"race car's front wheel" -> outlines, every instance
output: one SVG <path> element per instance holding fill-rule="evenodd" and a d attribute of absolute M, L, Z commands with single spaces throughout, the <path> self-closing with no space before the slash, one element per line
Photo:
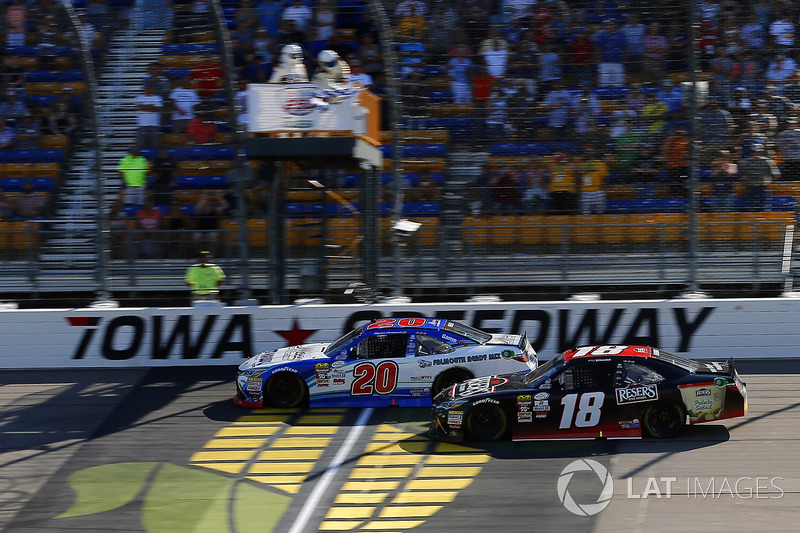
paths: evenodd
<path fill-rule="evenodd" d="M 308 389 L 306 383 L 298 376 L 291 372 L 279 372 L 274 375 L 267 381 L 266 385 L 265 396 L 270 405 L 280 408 L 291 408 L 299 406 L 306 401 L 308 394 Z"/>
<path fill-rule="evenodd" d="M 469 371 L 462 369 L 452 369 L 441 373 L 434 381 L 431 392 L 433 398 L 443 390 L 457 383 L 471 379 L 474 377 Z"/>
<path fill-rule="evenodd" d="M 504 436 L 508 428 L 508 419 L 506 413 L 496 404 L 485 403 L 477 406 L 472 409 L 469 414 L 466 427 L 468 435 L 472 440 L 485 442 L 497 440 Z"/>
<path fill-rule="evenodd" d="M 656 438 L 671 438 L 680 434 L 685 424 L 685 412 L 677 403 L 662 401 L 648 406 L 643 415 L 643 426 L 649 435 Z"/>

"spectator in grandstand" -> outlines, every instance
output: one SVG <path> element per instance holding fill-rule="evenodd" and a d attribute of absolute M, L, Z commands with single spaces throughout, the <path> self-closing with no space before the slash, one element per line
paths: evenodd
<path fill-rule="evenodd" d="M 628 118 L 628 128 L 613 140 L 617 157 L 616 164 L 618 170 L 619 170 L 623 180 L 629 183 L 635 182 L 636 177 L 633 172 L 634 165 L 639 158 L 647 140 L 646 128 L 640 118 L 632 119 Z"/>
<path fill-rule="evenodd" d="M 795 26 L 791 21 L 791 14 L 787 11 L 781 11 L 775 14 L 774 18 L 769 27 L 769 33 L 773 47 L 777 50 L 783 51 L 785 53 L 790 53 L 795 44 L 796 31 Z"/>
<path fill-rule="evenodd" d="M 580 166 L 580 214 L 601 214 L 605 212 L 606 193 L 604 189 L 610 173 L 610 169 L 604 157 L 600 156 L 593 146 L 589 145 L 584 145 L 585 160 Z"/>
<path fill-rule="evenodd" d="M 776 149 L 781 161 L 781 175 L 783 180 L 792 181 L 800 181 L 800 120 L 796 117 L 791 117 L 787 119 L 787 128 L 779 133 L 776 137 L 775 142 Z"/>
<path fill-rule="evenodd" d="M 520 172 L 520 177 L 522 192 L 522 207 L 525 212 L 547 212 L 550 208 L 550 200 L 548 194 L 548 188 L 549 176 L 546 169 L 540 166 L 536 166 Z"/>
<path fill-rule="evenodd" d="M 177 134 L 185 133 L 189 122 L 195 118 L 195 109 L 200 103 L 200 99 L 195 90 L 191 86 L 190 81 L 186 78 L 182 78 L 176 81 L 176 87 L 169 93 L 168 98 L 170 102 L 169 106 L 172 110 L 171 123 L 171 132 Z"/>
<path fill-rule="evenodd" d="M 553 82 L 552 90 L 545 94 L 542 103 L 542 109 L 548 114 L 547 124 L 552 136 L 552 140 L 557 141 L 567 140 L 566 131 L 569 125 L 573 109 L 573 94 L 566 88 L 561 80 L 557 80 Z"/>
<path fill-rule="evenodd" d="M 509 120 L 508 100 L 502 93 L 499 87 L 494 87 L 486 104 L 486 121 L 487 137 L 493 142 L 498 142 L 504 140 L 508 135 L 511 124 Z"/>
<path fill-rule="evenodd" d="M 255 6 L 255 12 L 259 19 L 260 27 L 264 29 L 271 38 L 276 38 L 280 30 L 281 17 L 284 8 L 283 3 L 279 0 L 262 0 Z"/>
<path fill-rule="evenodd" d="M 146 194 L 147 176 L 149 169 L 149 163 L 146 158 L 141 155 L 140 150 L 138 146 L 132 146 L 126 155 L 122 157 L 117 167 L 124 185 L 123 201 L 126 206 L 135 205 L 143 205 Z"/>
<path fill-rule="evenodd" d="M 253 83 L 267 83 L 271 78 L 273 71 L 273 65 L 269 55 L 265 55 L 261 52 L 256 52 L 252 63 L 246 67 L 243 77 L 249 80 Z"/>
<path fill-rule="evenodd" d="M 717 50 L 713 59 L 711 59 L 710 66 L 712 70 L 712 82 L 711 91 L 724 102 L 729 102 L 732 95 L 734 80 L 740 73 L 740 63 L 730 49 L 721 46 Z"/>
<path fill-rule="evenodd" d="M 169 205 L 169 210 L 163 218 L 164 239 L 168 257 L 173 258 L 185 257 L 188 253 L 191 231 L 191 221 L 189 217 L 178 200 L 173 199 Z"/>
<path fill-rule="evenodd" d="M 163 98 L 167 97 L 171 88 L 171 80 L 165 75 L 163 67 L 159 62 L 153 62 L 147 66 L 147 73 L 142 81 L 142 85 L 152 87 L 153 93 Z"/>
<path fill-rule="evenodd" d="M 619 27 L 618 19 L 606 19 L 603 29 L 594 34 L 593 38 L 598 48 L 598 86 L 625 86 L 625 74 L 624 57 L 626 45 L 625 37 Z"/>
<path fill-rule="evenodd" d="M 380 43 L 380 31 L 378 26 L 375 22 L 371 10 L 367 8 L 361 15 L 361 20 L 355 27 L 357 40 L 360 42 L 365 34 L 369 33 L 373 35 L 376 43 Z"/>
<path fill-rule="evenodd" d="M 690 46 L 689 37 L 682 25 L 674 23 L 670 27 L 667 36 L 669 43 L 669 48 L 666 65 L 667 71 L 671 73 L 680 73 L 685 72 L 688 64 Z"/>
<path fill-rule="evenodd" d="M 319 0 L 319 4 L 314 11 L 313 25 L 315 30 L 314 40 L 326 41 L 336 30 L 336 13 L 329 0 Z"/>
<path fill-rule="evenodd" d="M 427 121 L 430 117 L 430 103 L 429 90 L 423 82 L 421 74 L 418 69 L 412 69 L 408 74 L 406 79 L 401 87 L 403 96 L 403 113 L 408 129 L 415 130 L 421 130 L 425 129 Z"/>
<path fill-rule="evenodd" d="M 17 128 L 17 135 L 15 145 L 15 149 L 23 149 L 40 148 L 42 135 L 37 123 L 38 117 L 31 114 L 23 116 Z"/>
<path fill-rule="evenodd" d="M 494 203 L 492 211 L 498 214 L 518 214 L 522 208 L 522 196 L 520 186 L 520 179 L 516 172 L 510 168 L 504 168 L 493 173 L 490 183 L 492 198 Z"/>
<path fill-rule="evenodd" d="M 334 32 L 325 44 L 324 49 L 335 51 L 340 57 L 346 57 L 352 54 L 357 54 L 356 50 L 346 41 L 341 33 Z"/>
<path fill-rule="evenodd" d="M 427 11 L 427 4 L 422 0 L 401 0 L 397 5 L 394 12 L 395 16 L 400 19 L 408 17 L 425 18 Z"/>
<path fill-rule="evenodd" d="M 739 34 L 740 40 L 746 49 L 755 50 L 765 50 L 767 32 L 764 27 L 760 24 L 756 15 L 752 14 L 748 16 L 747 21 L 741 28 Z"/>
<path fill-rule="evenodd" d="M 747 88 L 740 86 L 734 88 L 731 101 L 726 107 L 731 114 L 735 123 L 738 132 L 746 131 L 746 125 L 753 107 Z"/>
<path fill-rule="evenodd" d="M 601 109 L 599 100 L 589 86 L 585 85 L 581 87 L 579 94 L 574 99 L 573 120 L 575 133 L 581 136 L 589 132 L 592 124 L 596 122 L 601 113 Z"/>
<path fill-rule="evenodd" d="M 644 38 L 647 32 L 647 26 L 641 22 L 639 14 L 632 10 L 627 16 L 625 24 L 623 24 L 621 29 L 625 37 L 625 62 L 629 71 L 634 72 L 640 72 L 641 70 L 644 58 Z"/>
<path fill-rule="evenodd" d="M 202 306 L 203 302 L 215 302 L 219 294 L 219 287 L 224 281 L 226 276 L 221 267 L 215 264 L 210 262 L 211 252 L 204 250 L 199 253 L 198 262 L 187 269 L 185 277 L 186 286 L 190 288 L 191 292 L 192 301 Z"/>
<path fill-rule="evenodd" d="M 558 46 L 554 45 L 546 45 L 545 51 L 538 55 L 538 65 L 539 69 L 538 82 L 539 91 L 545 95 L 553 89 L 562 78 L 562 61 L 558 52 Z"/>
<path fill-rule="evenodd" d="M 206 111 L 200 111 L 195 118 L 188 123 L 186 134 L 187 144 L 194 145 L 205 145 L 216 144 L 217 140 L 218 130 L 217 126 Z"/>
<path fill-rule="evenodd" d="M 7 119 L 4 116 L 0 115 L 0 149 L 9 149 L 13 147 L 17 134 L 16 130 L 14 126 L 14 122 Z"/>
<path fill-rule="evenodd" d="M 579 84 L 585 84 L 589 85 L 593 84 L 593 80 L 595 67 L 596 47 L 594 42 L 591 38 L 589 29 L 585 27 L 579 27 L 575 35 L 568 43 L 568 51 L 566 57 L 575 80 Z"/>
<path fill-rule="evenodd" d="M 163 98 L 156 94 L 153 86 L 145 84 L 143 93 L 138 95 L 133 99 L 137 109 L 137 128 L 138 126 L 137 141 L 140 147 L 151 147 L 159 145 L 159 136 L 161 125 L 161 113 L 163 106 Z"/>
<path fill-rule="evenodd" d="M 442 190 L 437 182 L 432 176 L 430 171 L 423 171 L 416 183 L 408 192 L 408 196 L 407 200 L 410 202 L 437 202 L 441 200 Z"/>
<path fill-rule="evenodd" d="M 373 84 L 373 79 L 371 75 L 367 73 L 360 59 L 354 55 L 351 54 L 346 60 L 351 69 L 350 78 L 353 82 L 358 84 L 363 87 L 368 88 Z"/>
<path fill-rule="evenodd" d="M 303 4 L 303 0 L 292 0 L 291 4 L 283 10 L 281 17 L 283 21 L 293 21 L 295 25 L 296 30 L 308 35 L 311 23 L 313 19 L 313 13 L 310 8 Z"/>
<path fill-rule="evenodd" d="M 13 202 L 9 200 L 5 193 L 0 189 L 0 221 L 8 221 L 13 220 L 15 215 L 14 210 Z"/>
<path fill-rule="evenodd" d="M 70 111 L 68 102 L 63 99 L 59 99 L 54 104 L 52 111 L 48 113 L 48 128 L 47 133 L 52 135 L 57 134 L 65 135 L 69 138 L 71 143 L 76 142 L 80 131 L 80 125 L 78 117 L 76 113 Z"/>
<path fill-rule="evenodd" d="M 4 59 L 3 68 L 0 72 L 0 76 L 2 76 L 2 84 L 3 94 L 11 90 L 19 92 L 24 92 L 27 75 L 27 70 L 22 64 L 22 58 L 18 55 L 6 55 Z"/>
<path fill-rule="evenodd" d="M 475 66 L 471 58 L 468 56 L 464 47 L 459 47 L 456 52 L 456 55 L 448 61 L 448 74 L 450 78 L 450 84 L 453 94 L 455 103 L 470 103 L 473 101 L 472 94 L 471 80 L 475 71 Z"/>
<path fill-rule="evenodd" d="M 35 190 L 35 186 L 32 180 L 26 180 L 23 184 L 21 192 L 16 196 L 14 204 L 16 217 L 22 219 L 39 219 L 47 217 L 49 212 L 48 200 L 44 193 Z"/>
<path fill-rule="evenodd" d="M 28 114 L 28 110 L 24 102 L 19 97 L 17 90 L 8 90 L 4 101 L 0 105 L 0 116 L 4 116 L 7 120 L 11 120 L 18 126 L 24 116 Z"/>
<path fill-rule="evenodd" d="M 249 123 L 248 106 L 248 84 L 249 80 L 243 78 L 239 80 L 238 89 L 234 97 L 234 102 L 237 113 L 237 120 L 240 127 L 247 131 L 247 127 Z"/>
<path fill-rule="evenodd" d="M 506 20 L 512 20 L 525 19 L 529 17 L 533 14 L 533 9 L 536 3 L 536 0 L 504 0 L 503 4 Z"/>
<path fill-rule="evenodd" d="M 720 149 L 726 149 L 735 124 L 731 113 L 723 107 L 723 103 L 716 96 L 709 96 L 706 104 L 699 112 L 697 119 L 697 136 L 700 147 L 699 154 L 699 165 L 708 169 L 709 164 L 718 154 Z"/>
<path fill-rule="evenodd" d="M 658 85 L 662 83 L 665 72 L 665 64 L 669 51 L 669 41 L 667 37 L 661 30 L 661 25 L 657 23 L 651 23 L 647 29 L 647 34 L 642 38 L 643 54 L 643 81 Z"/>
<path fill-rule="evenodd" d="M 171 204 L 172 197 L 176 183 L 174 174 L 177 168 L 177 163 L 174 158 L 170 156 L 168 148 L 163 146 L 159 148 L 158 156 L 152 161 L 151 168 L 153 177 L 152 184 L 152 198 L 156 206 L 167 206 Z"/>
<path fill-rule="evenodd" d="M 225 72 L 218 65 L 216 56 L 206 54 L 201 56 L 188 74 L 189 79 L 194 82 L 197 93 L 201 100 L 201 105 L 204 109 L 209 110 L 217 107 L 217 100 L 222 89 L 222 81 L 225 76 Z"/>
<path fill-rule="evenodd" d="M 554 214 L 576 214 L 578 210 L 578 180 L 574 163 L 570 161 L 565 153 L 559 152 L 553 155 L 553 160 L 549 165 L 549 171 L 550 179 L 548 193 L 551 203 L 551 209 Z"/>
<path fill-rule="evenodd" d="M 689 170 L 689 162 L 690 140 L 687 134 L 686 127 L 682 124 L 678 124 L 673 133 L 666 138 L 661 155 L 661 158 L 666 168 L 667 176 L 667 181 L 670 188 L 670 192 L 673 197 L 684 197 L 686 184 L 688 180 Z"/>
<path fill-rule="evenodd" d="M 26 29 L 28 9 L 23 0 L 11 0 L 11 3 L 5 7 L 5 20 L 6 44 L 10 47 L 19 47 L 25 44 Z"/>
<path fill-rule="evenodd" d="M 585 21 L 588 24 L 599 25 L 609 20 L 613 20 L 621 23 L 623 15 L 619 3 L 615 0 L 592 0 L 586 4 Z"/>
<path fill-rule="evenodd" d="M 505 38 L 503 38 L 498 28 L 492 28 L 489 32 L 488 37 L 482 41 L 478 51 L 481 56 L 489 74 L 495 78 L 501 78 L 505 76 L 509 57 L 509 45 Z"/>
<path fill-rule="evenodd" d="M 128 256 L 131 239 L 128 233 L 128 222 L 131 220 L 125 211 L 123 202 L 119 199 L 110 206 L 108 218 L 108 225 L 110 232 L 110 241 L 112 258 L 125 258 Z"/>
<path fill-rule="evenodd" d="M 798 65 L 792 57 L 788 57 L 784 51 L 780 50 L 775 55 L 773 59 L 769 61 L 765 74 L 765 78 L 769 83 L 777 85 L 785 83 L 789 81 L 798 69 Z"/>
<path fill-rule="evenodd" d="M 234 36 L 245 49 L 250 50 L 252 47 L 260 21 L 258 14 L 256 12 L 256 8 L 251 0 L 242 0 L 237 9 L 234 18 L 235 24 Z"/>
<path fill-rule="evenodd" d="M 651 90 L 646 93 L 645 100 L 641 113 L 646 125 L 650 143 L 655 144 L 659 144 L 665 131 L 669 117 L 669 106 L 664 102 L 659 99 L 656 91 Z"/>
<path fill-rule="evenodd" d="M 359 60 L 366 74 L 371 76 L 384 70 L 384 58 L 382 49 L 372 33 L 366 33 L 360 38 L 358 50 L 356 54 L 349 54 L 340 57 L 346 57 L 355 55 Z"/>
<path fill-rule="evenodd" d="M 740 66 L 739 85 L 745 87 L 754 95 L 763 83 L 764 66 L 753 50 L 745 50 L 740 60 Z"/>
<path fill-rule="evenodd" d="M 163 227 L 162 220 L 163 215 L 161 211 L 155 204 L 151 197 L 147 197 L 144 204 L 136 213 L 135 217 L 137 224 L 138 233 L 135 239 L 137 245 L 137 257 L 154 259 L 160 255 L 160 231 Z"/>
<path fill-rule="evenodd" d="M 789 115 L 794 112 L 795 106 L 789 99 L 782 95 L 777 87 L 773 85 L 766 85 L 764 92 L 764 100 L 766 104 L 765 110 L 767 114 L 774 116 L 777 122 L 776 126 L 776 130 L 781 130 L 785 128 Z"/>
<path fill-rule="evenodd" d="M 202 193 L 195 206 L 193 215 L 195 228 L 192 238 L 195 245 L 208 249 L 215 253 L 218 248 L 218 237 L 221 219 L 228 210 L 230 206 L 222 194 L 216 194 Z"/>
<path fill-rule="evenodd" d="M 647 143 L 643 143 L 638 154 L 632 163 L 629 171 L 630 181 L 637 185 L 653 185 L 657 182 L 662 170 L 662 163 L 653 145 Z M 685 198 L 685 194 L 680 196 Z"/>
<path fill-rule="evenodd" d="M 764 147 L 760 142 L 752 145 L 751 155 L 740 162 L 739 167 L 740 178 L 746 189 L 745 196 L 748 210 L 755 211 L 770 211 L 770 186 L 780 179 L 780 171 L 774 160 L 765 154 Z"/>
<path fill-rule="evenodd" d="M 52 70 L 55 66 L 56 58 L 58 54 L 57 49 L 57 42 L 59 31 L 56 25 L 55 19 L 52 15 L 48 15 L 43 20 L 38 29 L 36 40 L 37 53 L 39 60 L 39 68 L 43 70 Z"/>
<path fill-rule="evenodd" d="M 699 41 L 698 45 L 700 49 L 699 66 L 700 70 L 705 71 L 709 70 L 710 61 L 714 56 L 716 48 L 719 46 L 719 36 L 716 28 L 710 20 L 703 20 L 698 31 Z"/>
<path fill-rule="evenodd" d="M 458 16 L 451 5 L 438 2 L 433 5 L 430 19 L 427 25 L 427 34 L 426 43 L 428 47 L 430 58 L 428 63 L 435 64 L 442 64 L 444 61 L 452 41 L 452 34 L 456 29 L 459 21 Z"/>
<path fill-rule="evenodd" d="M 268 33 L 266 29 L 262 28 L 258 28 L 252 47 L 252 57 L 260 56 L 268 61 L 271 61 L 273 51 L 275 44 L 274 39 Z"/>
<path fill-rule="evenodd" d="M 727 150 L 721 150 L 718 157 L 712 162 L 710 176 L 712 183 L 712 208 L 716 211 L 721 212 L 734 210 L 736 197 L 736 185 L 738 181 L 738 166 L 733 160 L 731 153 Z"/>

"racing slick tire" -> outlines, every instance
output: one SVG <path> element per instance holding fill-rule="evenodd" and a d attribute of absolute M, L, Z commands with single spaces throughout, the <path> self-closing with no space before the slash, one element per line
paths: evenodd
<path fill-rule="evenodd" d="M 291 372 L 278 372 L 267 381 L 265 391 L 265 397 L 271 406 L 281 408 L 291 408 L 299 406 L 307 402 L 308 396 L 308 388 L 306 383 L 298 376 Z"/>
<path fill-rule="evenodd" d="M 437 376 L 433 383 L 431 390 L 432 397 L 436 397 L 441 391 L 457 383 L 474 378 L 474 376 L 468 370 L 460 369 L 452 369 L 443 372 Z"/>
<path fill-rule="evenodd" d="M 469 414 L 467 420 L 466 428 L 468 436 L 473 440 L 481 442 L 486 442 L 498 440 L 505 435 L 509 428 L 508 419 L 507 415 L 498 405 L 486 403 L 477 406 L 472 409 Z"/>
<path fill-rule="evenodd" d="M 685 424 L 686 415 L 684 410 L 681 406 L 674 402 L 661 401 L 653 404 L 647 407 L 643 415 L 643 427 L 649 435 L 655 438 L 670 438 L 675 437 L 681 433 Z"/>

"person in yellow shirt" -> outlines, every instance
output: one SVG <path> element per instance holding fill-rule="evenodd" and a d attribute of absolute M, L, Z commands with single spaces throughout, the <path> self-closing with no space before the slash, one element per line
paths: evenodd
<path fill-rule="evenodd" d="M 580 192 L 580 210 L 581 214 L 602 214 L 605 210 L 606 194 L 604 188 L 610 172 L 608 164 L 602 158 L 598 157 L 596 149 L 589 145 L 585 147 L 587 159 L 582 165 L 581 183 Z"/>
<path fill-rule="evenodd" d="M 555 153 L 553 161 L 550 166 L 550 175 L 549 194 L 551 201 L 552 211 L 556 214 L 575 214 L 577 211 L 577 179 L 575 169 L 573 164 L 564 153 Z"/>
<path fill-rule="evenodd" d="M 127 154 L 120 159 L 117 169 L 120 174 L 124 184 L 124 191 L 123 202 L 127 205 L 143 205 L 145 200 L 147 183 L 147 176 L 149 169 L 149 161 L 140 154 L 139 146 L 132 146 Z"/>
<path fill-rule="evenodd" d="M 189 267 L 186 272 L 185 279 L 186 285 L 190 288 L 193 301 L 205 301 L 218 299 L 219 291 L 219 287 L 225 278 L 225 274 L 221 267 L 208 261 L 210 254 L 208 251 L 201 251 L 198 257 L 198 262 Z"/>

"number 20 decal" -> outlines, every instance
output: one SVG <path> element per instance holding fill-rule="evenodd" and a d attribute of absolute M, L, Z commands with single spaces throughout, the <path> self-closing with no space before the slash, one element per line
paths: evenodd
<path fill-rule="evenodd" d="M 395 326 L 404 327 L 421 327 L 427 322 L 426 318 L 412 317 L 410 318 L 401 318 L 403 319 L 387 318 L 379 319 L 367 326 L 368 331 L 369 329 L 387 328 Z"/>
<path fill-rule="evenodd" d="M 574 427 L 584 428 L 596 426 L 600 422 L 601 410 L 605 397 L 605 393 L 601 392 L 592 392 L 581 394 L 570 394 L 566 395 L 562 398 L 561 403 L 564 407 L 559 427 L 559 429 L 569 429 L 572 425 L 574 417 Z M 578 405 L 578 410 L 575 414 L 576 402 Z"/>
<path fill-rule="evenodd" d="M 398 377 L 398 365 L 393 361 L 385 361 L 375 365 L 372 363 L 363 363 L 356 365 L 353 369 L 353 373 L 354 379 L 352 383 L 350 392 L 352 396 L 371 395 L 375 393 L 382 395 L 390 394 L 394 391 L 397 385 Z"/>

